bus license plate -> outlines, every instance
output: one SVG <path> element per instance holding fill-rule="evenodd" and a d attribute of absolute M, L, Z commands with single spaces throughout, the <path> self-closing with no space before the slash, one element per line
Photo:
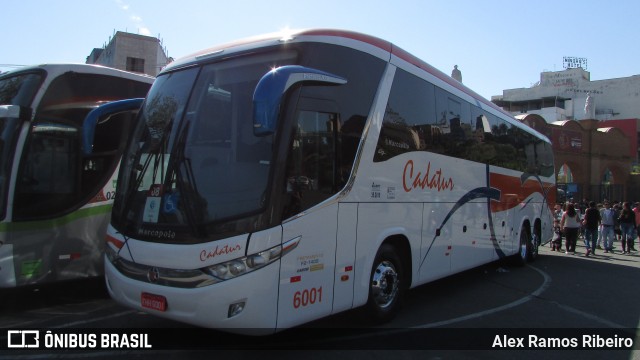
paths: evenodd
<path fill-rule="evenodd" d="M 141 303 L 142 307 L 159 311 L 164 312 L 167 308 L 167 301 L 164 296 L 147 293 L 141 293 Z"/>

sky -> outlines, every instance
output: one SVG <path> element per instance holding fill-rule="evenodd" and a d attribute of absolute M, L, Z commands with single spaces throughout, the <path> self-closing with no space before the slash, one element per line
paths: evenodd
<path fill-rule="evenodd" d="M 3 30 L 0 39 L 0 71 L 12 70 L 21 65 L 69 62 L 83 64 L 93 48 L 105 46 L 117 30 L 158 37 L 170 56 L 176 59 L 215 45 L 243 38 L 287 29 L 332 28 L 361 32 L 389 41 L 450 75 L 455 64 L 461 70 L 463 83 L 486 98 L 502 94 L 504 89 L 529 88 L 539 81 L 541 71 L 563 71 L 563 56 L 586 58 L 591 81 L 640 75 L 640 17 L 640 1 L 634 0 L 388 0 L 236 0 L 232 1 L 210 0 L 22 0 L 18 1 L 4 0 L 0 2 Z"/>

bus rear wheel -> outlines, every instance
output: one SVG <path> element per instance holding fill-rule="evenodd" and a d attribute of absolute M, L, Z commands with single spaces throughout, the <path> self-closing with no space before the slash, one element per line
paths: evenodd
<path fill-rule="evenodd" d="M 532 244 L 532 239 L 528 232 L 523 228 L 520 233 L 519 247 L 519 251 L 514 257 L 516 265 L 523 266 L 527 263 L 533 261 L 537 254 L 537 244 Z"/>
<path fill-rule="evenodd" d="M 367 316 L 376 323 L 381 323 L 390 321 L 398 311 L 401 306 L 404 296 L 405 285 L 404 282 L 404 271 L 401 260 L 394 247 L 388 244 L 383 244 L 378 251 L 374 261 L 370 277 L 369 288 L 369 293 L 367 305 Z"/>
<path fill-rule="evenodd" d="M 530 261 L 532 262 L 536 260 L 539 254 L 540 238 L 538 234 L 534 232 L 531 237 L 531 250 L 529 260 Z"/>

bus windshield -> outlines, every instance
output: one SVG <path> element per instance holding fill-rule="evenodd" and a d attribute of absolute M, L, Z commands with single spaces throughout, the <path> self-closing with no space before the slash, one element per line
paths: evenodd
<path fill-rule="evenodd" d="M 295 55 L 286 53 L 253 55 L 167 73 L 157 78 L 143 106 L 137 128 L 124 159 L 130 172 L 121 174 L 119 181 L 119 191 L 114 206 L 114 217 L 121 217 L 129 229 L 137 229 L 137 236 L 145 237 L 149 228 L 154 234 L 163 227 L 174 229 L 182 228 L 196 237 L 204 237 L 206 224 L 217 224 L 261 211 L 265 205 L 273 152 L 273 135 L 254 136 L 252 112 L 252 96 L 257 83 L 263 75 L 275 67 L 291 64 Z"/>
<path fill-rule="evenodd" d="M 41 83 L 45 75 L 41 73 L 25 73 L 4 78 L 0 77 L 0 105 L 18 105 L 27 107 L 30 106 L 33 99 L 38 90 Z"/>

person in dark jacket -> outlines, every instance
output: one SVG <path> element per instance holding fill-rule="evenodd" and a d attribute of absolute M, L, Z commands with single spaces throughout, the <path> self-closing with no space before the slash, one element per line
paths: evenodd
<path fill-rule="evenodd" d="M 624 202 L 622 209 L 620 212 L 618 219 L 620 225 L 621 235 L 621 239 L 623 254 L 630 254 L 631 250 L 633 247 L 633 242 L 634 232 L 636 225 L 635 213 L 632 210 L 629 202 Z"/>
<path fill-rule="evenodd" d="M 584 238 L 586 249 L 586 256 L 588 256 L 595 253 L 597 243 L 599 226 L 601 222 L 601 218 L 599 210 L 598 210 L 594 201 L 591 201 L 588 208 L 586 209 L 585 214 L 583 220 L 583 224 L 585 232 L 585 236 Z"/>

